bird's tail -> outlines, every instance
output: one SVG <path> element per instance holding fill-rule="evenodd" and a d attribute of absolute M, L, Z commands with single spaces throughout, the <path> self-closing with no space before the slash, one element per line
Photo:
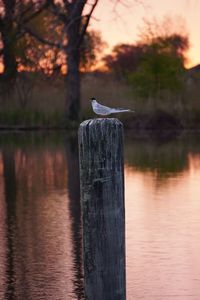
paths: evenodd
<path fill-rule="evenodd" d="M 120 112 L 118 113 L 125 112 L 135 112 L 133 110 L 120 108 L 113 108 L 112 111 L 113 113 L 117 113 Z"/>

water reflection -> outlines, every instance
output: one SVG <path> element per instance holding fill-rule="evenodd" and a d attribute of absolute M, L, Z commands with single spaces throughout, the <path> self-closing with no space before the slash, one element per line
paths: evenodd
<path fill-rule="evenodd" d="M 72 152 L 71 140 L 66 143 L 66 148 L 62 137 L 59 144 L 37 145 L 37 140 L 31 145 L 16 146 L 15 144 L 3 146 L 2 150 L 1 160 L 4 183 L 4 192 L 1 196 L 1 205 L 6 204 L 4 212 L 8 218 L 5 220 L 6 226 L 1 225 L 2 230 L 6 241 L 1 243 L 1 253 L 7 257 L 1 257 L 1 265 L 5 266 L 6 271 L 2 276 L 2 284 L 4 281 L 5 290 L 0 288 L 1 295 L 1 299 L 50 299 L 54 300 L 71 299 L 82 299 L 81 249 L 80 232 L 80 215 L 79 192 L 77 187 L 78 177 L 77 151 Z"/>
<path fill-rule="evenodd" d="M 11 147 L 6 148 L 8 149 L 2 151 L 3 176 L 4 182 L 4 191 L 7 216 L 6 224 L 7 248 L 6 246 L 7 251 L 6 256 L 7 262 L 6 266 L 7 282 L 7 288 L 5 294 L 7 299 L 13 299 L 14 294 L 15 290 L 14 277 L 15 276 L 14 269 L 14 247 L 13 242 L 15 222 L 16 218 L 15 214 L 16 202 L 16 179 L 15 162 L 14 153 Z"/>
<path fill-rule="evenodd" d="M 163 141 L 159 141 L 161 140 L 139 137 L 133 137 L 129 136 L 130 134 L 126 136 L 125 155 L 128 165 L 133 167 L 135 171 L 137 169 L 145 172 L 149 171 L 152 172 L 156 172 L 159 178 L 170 176 L 173 174 L 175 175 L 188 170 L 188 153 L 199 153 L 200 147 L 200 142 L 196 135 L 191 135 L 179 136 L 175 139 Z"/>
<path fill-rule="evenodd" d="M 84 299 L 83 290 L 81 226 L 77 138 L 69 133 L 59 134 L 48 134 L 6 134 L 0 137 L 0 300 L 12 299 L 27 300 L 49 300 Z M 174 140 L 162 142 L 154 139 L 133 137 L 126 135 L 125 140 L 126 211 L 127 287 L 128 300 L 137 299 L 151 300 L 164 299 L 199 300 L 200 265 L 199 258 L 200 243 L 199 239 L 200 227 L 200 204 L 199 200 L 200 190 L 200 140 L 196 136 L 178 137 Z"/>
<path fill-rule="evenodd" d="M 134 142 L 134 146 L 129 148 L 126 170 L 126 202 L 127 270 L 127 277 L 128 299 L 143 299 L 148 300 L 163 299 L 172 300 L 176 299 L 187 300 L 195 300 L 200 299 L 199 283 L 200 281 L 200 262 L 199 258 L 200 244 L 199 236 L 200 230 L 200 223 L 199 219 L 200 209 L 199 195 L 200 197 L 200 144 L 196 139 L 188 143 L 188 137 L 184 140 L 172 141 L 169 143 L 161 145 L 142 140 L 142 145 Z M 145 163 L 137 163 L 141 160 Z"/>
<path fill-rule="evenodd" d="M 7 232 L 6 219 L 6 204 L 3 198 L 4 190 L 4 185 L 3 170 L 3 166 L 4 165 L 0 164 L 0 212 L 0 299 L 4 299 L 6 292 L 7 287 L 6 280 L 6 275 L 7 269 L 6 271 L 7 261 L 7 251 L 6 236 Z M 2 152 L 0 156 L 0 161 L 2 161 Z"/>

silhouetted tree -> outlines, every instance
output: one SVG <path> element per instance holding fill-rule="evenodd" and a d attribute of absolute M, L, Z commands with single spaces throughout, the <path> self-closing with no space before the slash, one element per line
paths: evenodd
<path fill-rule="evenodd" d="M 141 39 L 136 43 L 131 45 L 129 44 L 122 44 L 115 46 L 112 53 L 104 58 L 107 67 L 117 75 L 120 79 L 124 79 L 134 86 L 134 88 L 141 96 L 159 96 L 164 91 L 170 91 L 175 92 L 179 90 L 182 86 L 185 69 L 184 64 L 186 60 L 186 56 L 185 54 L 189 47 L 189 42 L 187 34 L 184 32 L 173 31 L 173 26 L 171 26 L 171 18 L 166 18 L 160 25 L 156 21 L 150 22 L 145 21 L 141 34 Z"/>
<path fill-rule="evenodd" d="M 24 26 L 28 24 L 37 16 L 48 6 L 48 0 L 35 0 L 37 1 L 29 0 L 25 1 L 15 0 L 0 0 L 0 33 L 1 45 L 0 52 L 1 58 L 4 68 L 3 72 L 0 76 L 0 81 L 4 83 L 9 83 L 16 79 L 17 73 L 17 67 L 18 65 L 16 51 L 17 46 L 17 42 L 23 37 L 25 33 Z"/>
<path fill-rule="evenodd" d="M 130 72 L 134 72 L 137 68 L 143 54 L 144 50 L 144 46 L 141 44 L 134 45 L 128 44 L 120 44 L 115 46 L 111 54 L 104 57 L 104 61 L 107 68 L 115 74 L 117 78 L 122 79 L 126 79 L 128 74 L 130 74 Z"/>
<path fill-rule="evenodd" d="M 81 46 L 83 42 L 90 19 L 97 4 L 99 0 L 88 1 L 90 0 L 62 0 L 60 1 L 50 0 L 51 4 L 51 10 L 63 24 L 63 29 L 66 36 L 67 41 L 62 47 L 66 55 L 67 63 L 66 90 L 67 93 L 66 98 L 66 119 L 76 120 L 79 118 L 80 106 L 80 73 L 79 73 L 81 54 Z"/>
<path fill-rule="evenodd" d="M 92 41 L 95 38 L 93 33 L 93 39 L 91 39 L 91 34 L 86 34 L 90 19 L 99 0 L 62 0 L 58 1 L 54 0 L 49 0 L 48 3 L 50 3 L 49 12 L 57 18 L 57 22 L 54 23 L 56 29 L 57 24 L 61 25 L 60 40 L 54 39 L 48 36 L 42 36 L 35 31 L 35 29 L 28 26 L 25 27 L 26 32 L 43 44 L 61 50 L 62 54 L 62 65 L 65 59 L 67 68 L 66 81 L 66 107 L 65 111 L 66 119 L 75 120 L 79 119 L 80 105 L 80 72 L 81 60 L 88 63 L 89 55 L 91 62 L 92 51 L 86 51 L 85 45 L 88 44 L 92 45 Z"/>

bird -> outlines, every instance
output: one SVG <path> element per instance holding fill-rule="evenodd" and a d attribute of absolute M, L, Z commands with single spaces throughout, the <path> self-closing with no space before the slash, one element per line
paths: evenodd
<path fill-rule="evenodd" d="M 111 108 L 103 105 L 97 102 L 97 101 L 93 96 L 91 99 L 93 111 L 98 115 L 106 116 L 114 113 L 129 112 L 133 112 L 133 111 L 129 109 L 119 108 Z"/>

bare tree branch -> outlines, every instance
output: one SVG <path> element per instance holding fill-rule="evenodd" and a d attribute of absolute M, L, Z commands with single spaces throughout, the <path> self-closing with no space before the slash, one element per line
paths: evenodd
<path fill-rule="evenodd" d="M 86 17 L 86 21 L 82 28 L 81 32 L 80 33 L 78 44 L 79 47 L 80 45 L 81 44 L 87 29 L 90 19 L 96 6 L 97 6 L 98 0 L 95 0 L 95 1 L 92 5 L 91 9 L 89 13 Z"/>
<path fill-rule="evenodd" d="M 30 3 L 30 4 L 26 6 L 23 10 L 21 9 L 19 16 L 17 16 L 21 21 L 24 17 L 26 15 L 33 9 L 33 3 Z M 19 9 L 23 6 L 24 6 L 22 2 L 18 5 L 20 6 Z"/>
<path fill-rule="evenodd" d="M 48 8 L 49 4 L 50 6 L 50 2 L 51 1 L 47 0 L 45 2 L 39 9 L 32 13 L 32 15 L 31 15 L 26 18 L 24 18 L 22 22 L 24 23 L 22 24 L 26 24 L 36 17 L 43 12 L 44 9 Z"/>
<path fill-rule="evenodd" d="M 61 21 L 65 23 L 67 22 L 67 18 L 65 13 L 61 12 L 61 10 L 60 10 L 58 5 L 54 3 L 54 0 L 49 0 L 50 6 L 51 4 L 51 9 L 49 9 L 51 13 L 52 13 L 57 16 L 58 16 L 58 17 Z"/>
<path fill-rule="evenodd" d="M 49 41 L 43 38 L 33 30 L 26 26 L 24 26 L 24 32 L 23 34 L 27 33 L 38 40 L 40 42 L 43 44 L 50 45 L 48 46 L 59 48 L 57 49 L 61 49 L 65 48 L 59 43 L 57 43 L 50 41 Z"/>

